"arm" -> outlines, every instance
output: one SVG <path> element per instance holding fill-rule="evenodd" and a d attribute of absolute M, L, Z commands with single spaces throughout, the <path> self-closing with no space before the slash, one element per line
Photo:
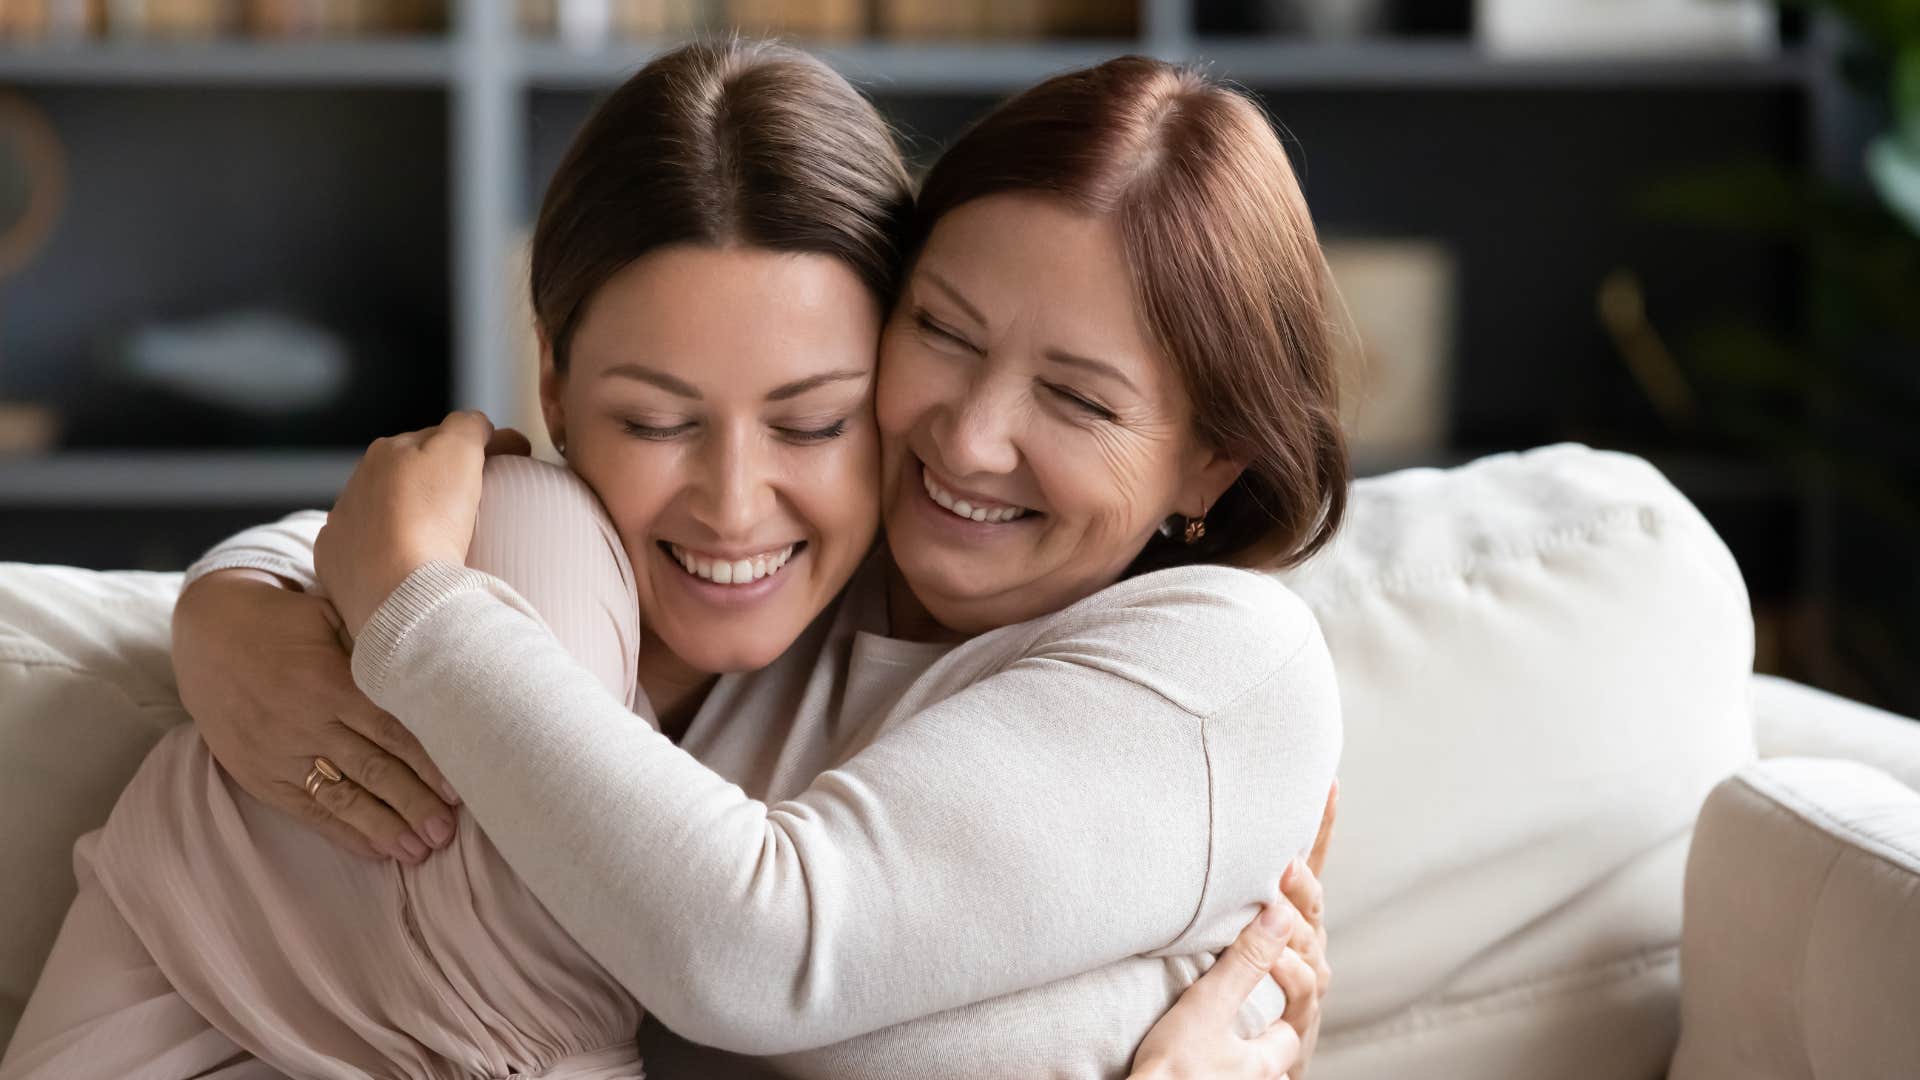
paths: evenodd
<path fill-rule="evenodd" d="M 1337 750 L 1337 699 L 1324 646 L 1304 607 L 1278 586 L 1244 575 L 1245 603 L 1194 612 L 1166 594 L 1066 621 L 1007 668 L 893 725 L 849 763 L 822 774 L 803 795 L 772 807 L 752 799 L 650 729 L 618 722 L 624 714 L 494 579 L 440 562 L 415 570 L 367 622 L 355 653 L 355 674 L 371 697 L 408 722 L 463 793 L 496 845 L 560 921 L 661 1020 L 691 1039 L 747 1053 L 776 1053 L 811 1047 L 1151 952 L 1223 948 L 1270 888 L 1281 862 L 1311 841 Z M 1231 806 L 1214 803 L 1218 742 L 1236 728 L 1253 730 L 1259 753 L 1285 780 L 1272 795 L 1241 784 Z M 1265 865 L 1228 867 L 1258 886 L 1209 872 L 1257 848 Z M 1232 836 L 1219 819 L 1258 822 L 1259 836 Z"/>
<path fill-rule="evenodd" d="M 173 613 L 171 657 L 181 700 L 218 763 L 250 795 L 302 821 L 352 852 L 416 862 L 451 839 L 454 826 L 451 789 L 412 735 L 367 699 L 352 682 L 339 616 L 316 590 L 312 548 L 327 513 L 303 510 L 274 523 L 250 528 L 219 544 L 191 567 Z M 318 754 L 336 762 L 356 783 L 325 788 L 319 803 L 300 784 Z"/>
<path fill-rule="evenodd" d="M 218 544 L 187 569 L 184 580 L 186 588 L 214 572 L 243 569 L 263 572 L 292 590 L 312 592 L 316 586 L 313 552 L 316 537 L 328 518 L 324 510 L 295 511 L 279 521 L 249 528 Z"/>

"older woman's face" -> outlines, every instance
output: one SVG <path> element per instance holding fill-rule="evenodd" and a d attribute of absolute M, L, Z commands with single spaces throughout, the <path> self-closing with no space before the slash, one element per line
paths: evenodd
<path fill-rule="evenodd" d="M 876 404 L 883 442 L 883 518 L 893 556 L 918 599 L 947 628 L 974 633 L 1056 611 L 1114 582 L 1170 514 L 1197 515 L 1231 483 L 1239 468 L 1224 455 L 1201 445 L 1193 433 L 1192 404 L 1138 309 L 1117 225 L 1042 196 L 1005 193 L 962 204 L 935 225 L 883 335 Z"/>

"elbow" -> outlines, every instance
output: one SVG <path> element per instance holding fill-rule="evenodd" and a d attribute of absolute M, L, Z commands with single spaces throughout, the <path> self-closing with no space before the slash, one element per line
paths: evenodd
<path fill-rule="evenodd" d="M 761 1057 L 800 1052 L 837 1042 L 849 1036 L 795 1013 L 791 1008 L 755 1008 L 747 1004 L 750 992 L 733 1001 L 681 1000 L 650 1010 L 661 1023 L 685 1039 L 726 1052 Z"/>

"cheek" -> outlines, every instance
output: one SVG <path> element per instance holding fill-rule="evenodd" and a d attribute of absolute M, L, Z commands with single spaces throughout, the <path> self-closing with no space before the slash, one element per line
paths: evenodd
<path fill-rule="evenodd" d="M 1068 431 L 1038 443 L 1045 457 L 1034 454 L 1029 458 L 1060 520 L 1082 539 L 1132 540 L 1136 534 L 1158 525 L 1164 516 L 1159 508 L 1173 499 L 1159 449 L 1137 434 L 1109 427 Z"/>
<path fill-rule="evenodd" d="M 900 331 L 888 335 L 877 380 L 875 405 L 877 421 L 881 432 L 890 439 L 900 438 L 912 430 L 926 412 L 941 399 L 944 392 L 943 365 Z"/>

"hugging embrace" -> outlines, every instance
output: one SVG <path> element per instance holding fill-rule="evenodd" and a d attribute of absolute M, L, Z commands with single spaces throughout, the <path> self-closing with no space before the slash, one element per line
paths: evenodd
<path fill-rule="evenodd" d="M 1193 71 L 1132 57 L 1052 78 L 990 112 L 942 155 L 915 196 L 889 130 L 858 92 L 816 59 L 777 44 L 697 43 L 659 57 L 600 105 L 548 187 L 534 237 L 531 279 L 545 423 L 566 465 L 535 463 L 475 413 L 374 443 L 334 507 L 241 533 L 194 566 L 175 612 L 174 664 L 194 725 L 169 732 L 74 859 L 81 889 L 6 1056 L 0 1079 L 223 1077 L 928 1077 L 1301 1076 L 1312 1050 L 1328 970 L 1317 871 L 1342 735 L 1332 661 L 1310 610 L 1267 572 L 1305 560 L 1338 530 L 1348 485 L 1320 248 L 1285 153 L 1257 105 Z"/>

